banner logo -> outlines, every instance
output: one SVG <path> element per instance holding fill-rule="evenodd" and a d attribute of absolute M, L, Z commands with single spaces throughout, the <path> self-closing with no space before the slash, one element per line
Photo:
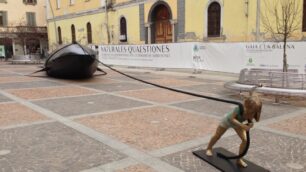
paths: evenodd
<path fill-rule="evenodd" d="M 247 66 L 255 66 L 253 59 L 254 58 L 249 58 L 247 64 Z"/>
<path fill-rule="evenodd" d="M 193 51 L 196 52 L 200 51 L 199 50 L 199 47 L 196 45 L 194 45 Z"/>

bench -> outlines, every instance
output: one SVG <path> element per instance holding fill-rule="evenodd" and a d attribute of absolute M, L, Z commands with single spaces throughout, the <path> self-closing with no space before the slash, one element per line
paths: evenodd
<path fill-rule="evenodd" d="M 264 87 L 257 88 L 255 92 L 261 93 L 268 94 L 276 96 L 276 102 L 278 96 L 289 96 L 306 97 L 306 74 L 300 74 L 295 70 L 291 70 L 288 72 L 281 72 L 281 70 L 270 70 L 248 69 L 244 69 L 240 71 L 239 81 L 233 81 L 225 83 L 224 87 L 230 89 L 235 90 L 241 92 L 247 92 L 252 89 L 254 85 L 262 84 Z"/>
<path fill-rule="evenodd" d="M 238 83 L 243 84 L 253 85 L 262 84 L 269 87 L 279 88 L 294 89 L 306 89 L 306 75 L 304 74 L 299 74 L 297 70 L 288 70 L 288 72 L 283 72 L 280 70 L 273 70 L 261 69 L 263 70 L 255 69 L 244 69 L 242 70 L 241 70 L 239 78 Z"/>

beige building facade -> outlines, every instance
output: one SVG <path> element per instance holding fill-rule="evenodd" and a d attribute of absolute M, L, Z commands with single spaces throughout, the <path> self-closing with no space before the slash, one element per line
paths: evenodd
<path fill-rule="evenodd" d="M 263 15 L 267 10 L 268 6 L 273 7 L 278 0 L 50 0 L 47 5 L 49 45 L 53 45 L 77 41 L 83 44 L 142 44 L 163 43 L 186 42 L 243 42 L 266 41 L 273 41 L 270 36 L 266 31 L 262 22 Z M 296 0 L 298 13 L 295 17 L 295 23 L 297 23 L 297 27 L 289 41 L 306 41 L 306 0 Z M 268 16 L 273 23 L 273 17 L 268 13 Z"/>
<path fill-rule="evenodd" d="M 5 57 L 8 58 L 13 55 L 32 54 L 40 54 L 44 51 L 48 49 L 47 25 L 46 16 L 46 0 L 0 0 L 0 46 L 4 47 L 5 51 Z"/>

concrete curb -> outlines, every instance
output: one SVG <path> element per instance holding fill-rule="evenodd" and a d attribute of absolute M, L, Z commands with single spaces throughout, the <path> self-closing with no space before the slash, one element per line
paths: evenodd
<path fill-rule="evenodd" d="M 256 92 L 261 93 L 276 95 L 285 96 L 291 96 L 306 97 L 306 90 L 290 89 L 277 88 L 265 87 L 261 87 L 256 89 Z M 235 81 L 233 81 L 225 83 L 224 87 L 230 89 L 242 92 L 250 91 L 250 90 L 253 86 L 254 85 L 250 85 L 240 84 Z"/>

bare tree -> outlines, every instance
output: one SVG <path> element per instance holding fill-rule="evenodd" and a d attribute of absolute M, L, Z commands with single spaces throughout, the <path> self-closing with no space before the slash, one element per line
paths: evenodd
<path fill-rule="evenodd" d="M 301 0 L 264 0 L 265 8 L 261 13 L 262 23 L 266 33 L 268 33 L 271 38 L 278 42 L 283 42 L 283 72 L 288 72 L 287 54 L 286 50 L 287 46 L 287 42 L 289 38 L 293 37 L 296 31 L 301 30 L 302 26 L 301 24 L 302 10 L 300 3 Z"/>

